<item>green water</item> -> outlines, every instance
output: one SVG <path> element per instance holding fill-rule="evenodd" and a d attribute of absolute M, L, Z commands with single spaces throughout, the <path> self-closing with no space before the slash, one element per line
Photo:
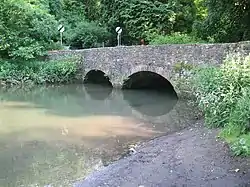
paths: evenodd
<path fill-rule="evenodd" d="M 1 168 L 0 173 L 0 187 L 39 186 L 71 186 L 73 182 L 83 179 L 86 175 L 95 170 L 103 167 L 113 161 L 117 160 L 127 152 L 129 145 L 181 129 L 192 123 L 192 108 L 184 101 L 177 101 L 165 95 L 149 91 L 124 91 L 106 88 L 90 85 L 66 85 L 68 86 L 38 87 L 30 89 L 0 89 L 0 164 Z"/>

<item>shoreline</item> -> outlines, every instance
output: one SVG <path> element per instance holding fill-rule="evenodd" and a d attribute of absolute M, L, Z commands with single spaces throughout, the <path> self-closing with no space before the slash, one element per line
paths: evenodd
<path fill-rule="evenodd" d="M 156 187 L 160 186 L 164 187 L 173 186 L 225 186 L 229 187 L 242 186 L 250 186 L 250 158 L 238 157 L 231 157 L 228 145 L 216 137 L 218 133 L 218 129 L 209 129 L 203 126 L 203 121 L 197 121 L 194 125 L 179 132 L 174 133 L 155 138 L 140 144 L 132 155 L 121 159 L 99 170 L 92 173 L 83 180 L 75 183 L 74 187 L 111 187 L 115 186 L 124 187 L 135 187 L 140 186 L 149 187 Z"/>

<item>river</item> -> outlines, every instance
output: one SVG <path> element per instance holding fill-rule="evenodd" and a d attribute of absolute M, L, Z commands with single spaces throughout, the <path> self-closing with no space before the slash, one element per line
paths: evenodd
<path fill-rule="evenodd" d="M 70 186 L 76 181 L 84 179 L 84 177 L 93 171 L 102 167 L 126 155 L 130 146 L 155 137 L 180 130 L 192 123 L 193 119 L 193 108 L 188 101 L 182 101 L 171 98 L 164 94 L 157 93 L 152 91 L 142 91 L 120 90 L 91 85 L 67 85 L 63 86 L 53 86 L 45 87 L 0 89 L 0 164 L 1 168 L 0 173 L 0 186 L 7 187 L 29 187 L 33 186 L 40 187 L 49 186 L 54 187 L 61 186 L 65 187 Z"/>

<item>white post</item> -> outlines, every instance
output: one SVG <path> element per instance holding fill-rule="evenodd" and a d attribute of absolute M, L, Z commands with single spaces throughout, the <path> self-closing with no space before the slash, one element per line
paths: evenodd
<path fill-rule="evenodd" d="M 61 44 L 62 47 L 63 45 L 63 32 L 60 32 Z"/>
<path fill-rule="evenodd" d="M 58 26 L 58 30 L 60 33 L 60 41 L 62 47 L 63 44 L 63 33 L 65 30 L 64 26 L 61 24 Z"/>
<path fill-rule="evenodd" d="M 119 32 L 117 36 L 118 46 L 122 45 L 121 44 L 121 34 Z"/>
<path fill-rule="evenodd" d="M 117 34 L 117 38 L 118 46 L 122 45 L 121 44 L 121 38 L 122 28 L 121 27 L 117 27 L 116 30 Z"/>

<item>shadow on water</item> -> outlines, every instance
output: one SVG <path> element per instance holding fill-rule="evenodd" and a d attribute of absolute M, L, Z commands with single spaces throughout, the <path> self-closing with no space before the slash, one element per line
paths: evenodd
<path fill-rule="evenodd" d="M 86 91 L 86 92 L 90 97 L 91 99 L 96 100 L 103 100 L 108 99 L 112 92 L 113 88 L 114 87 L 109 86 L 97 85 L 85 84 L 84 87 Z"/>
<path fill-rule="evenodd" d="M 165 114 L 172 110 L 177 101 L 177 98 L 170 96 L 166 93 L 162 93 L 148 90 L 139 91 L 129 90 L 115 90 L 111 87 L 87 84 L 83 85 L 71 85 L 60 87 L 38 87 L 26 90 L 27 89 L 18 89 L 0 90 L 1 100 L 21 102 L 32 103 L 32 105 L 27 105 L 13 104 L 5 107 L 12 108 L 29 109 L 46 109 L 46 113 L 72 117 L 79 116 L 86 116 L 94 114 L 105 115 L 114 114 L 123 116 L 124 115 L 130 115 L 129 107 L 125 107 L 126 103 L 134 109 L 145 115 L 152 116 L 160 116 Z M 104 103 L 105 100 L 108 100 L 109 105 Z M 115 98 L 110 98 L 113 94 Z"/>
<path fill-rule="evenodd" d="M 161 116 L 166 114 L 171 111 L 176 104 L 178 100 L 178 98 L 173 96 L 168 95 L 168 93 L 163 93 L 150 90 L 142 92 L 136 92 L 128 90 L 124 91 L 123 92 L 123 99 L 126 100 L 131 107 L 141 113 L 148 116 Z"/>

